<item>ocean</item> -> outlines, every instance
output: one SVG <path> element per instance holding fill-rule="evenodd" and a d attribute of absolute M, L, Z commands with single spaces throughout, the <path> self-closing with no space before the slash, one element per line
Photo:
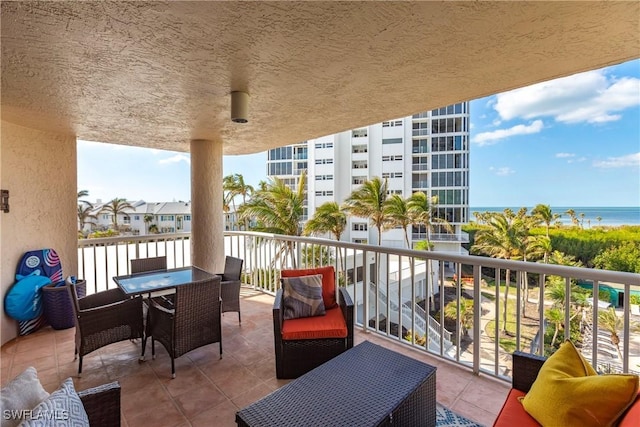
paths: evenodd
<path fill-rule="evenodd" d="M 606 226 L 635 225 L 640 225 L 640 207 L 555 207 L 551 207 L 553 213 L 557 213 L 562 215 L 559 219 L 564 225 L 571 225 L 570 217 L 565 212 L 570 209 L 573 209 L 578 220 L 583 221 L 579 214 L 584 213 L 583 227 L 586 228 L 594 227 L 599 225 Z M 475 220 L 474 212 L 501 212 L 508 207 L 470 207 L 469 209 L 470 215 L 470 220 Z M 515 213 L 521 208 L 519 207 L 510 207 Z M 595 218 L 602 217 L 600 222 Z M 528 207 L 529 213 L 533 207 Z"/>

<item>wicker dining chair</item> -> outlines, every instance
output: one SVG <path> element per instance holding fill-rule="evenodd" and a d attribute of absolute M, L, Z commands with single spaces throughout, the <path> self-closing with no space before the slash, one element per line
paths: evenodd
<path fill-rule="evenodd" d="M 220 287 L 221 279 L 218 275 L 213 278 L 177 286 L 173 301 L 160 297 L 150 299 L 148 332 L 144 340 L 151 336 L 152 356 L 155 360 L 155 340 L 159 341 L 167 350 L 171 358 L 171 366 L 172 378 L 175 378 L 175 359 L 190 351 L 208 344 L 215 343 L 220 343 L 220 358 L 222 358 L 221 303 L 220 294 Z M 144 359 L 145 344 L 143 344 L 142 356 Z"/>
<path fill-rule="evenodd" d="M 218 275 L 222 277 L 221 286 L 222 312 L 238 312 L 239 325 L 241 324 L 240 301 L 241 271 L 242 273 L 243 260 L 235 257 L 226 256 L 225 263 L 224 273 Z"/>
<path fill-rule="evenodd" d="M 142 338 L 144 329 L 143 320 L 142 297 L 138 296 L 131 298 L 118 288 L 111 289 L 93 294 L 79 299 L 76 293 L 75 284 L 67 284 L 67 288 L 72 302 L 76 326 L 75 349 L 75 357 L 79 357 L 78 376 L 82 375 L 83 356 L 107 345 L 121 341 Z"/>
<path fill-rule="evenodd" d="M 166 256 L 159 256 L 157 257 L 141 258 L 135 259 L 131 259 L 131 274 L 133 274 L 150 271 L 167 270 L 167 260 Z"/>

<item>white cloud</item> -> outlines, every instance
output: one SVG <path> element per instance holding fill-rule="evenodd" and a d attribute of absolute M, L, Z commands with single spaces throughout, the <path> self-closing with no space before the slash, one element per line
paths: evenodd
<path fill-rule="evenodd" d="M 556 121 L 566 123 L 577 123 L 581 122 L 596 123 L 603 123 L 620 119 L 621 115 L 617 113 L 640 104 L 640 79 L 632 77 L 617 78 L 606 74 L 606 70 L 602 69 L 578 74 L 541 83 L 496 95 L 495 109 L 503 120 L 518 118 L 529 120 L 544 117 L 553 117 Z"/>
<path fill-rule="evenodd" d="M 566 158 L 575 157 L 575 154 L 571 153 L 566 153 L 560 152 L 562 153 L 556 153 L 555 157 L 558 158 Z"/>
<path fill-rule="evenodd" d="M 593 166 L 600 168 L 611 168 L 634 167 L 640 167 L 640 152 L 617 157 L 610 157 L 605 160 L 598 161 L 594 161 Z"/>
<path fill-rule="evenodd" d="M 507 129 L 499 129 L 494 131 L 479 133 L 472 138 L 472 142 L 476 143 L 481 146 L 494 144 L 500 140 L 514 136 L 538 133 L 544 128 L 542 120 L 537 120 L 528 125 L 517 125 Z"/>
<path fill-rule="evenodd" d="M 502 122 L 502 121 L 498 119 L 494 119 L 492 123 L 493 126 L 499 126 Z"/>
<path fill-rule="evenodd" d="M 184 154 L 177 154 L 168 158 L 159 160 L 158 163 L 161 164 L 165 164 L 178 163 L 182 161 L 183 161 L 188 164 L 190 164 L 190 157 Z"/>
<path fill-rule="evenodd" d="M 570 164 L 573 163 L 578 163 L 586 161 L 588 159 L 585 157 L 581 157 L 577 159 L 570 159 L 566 162 Z"/>
<path fill-rule="evenodd" d="M 489 170 L 494 172 L 496 175 L 501 176 L 507 176 L 515 173 L 515 171 L 509 167 L 500 167 L 496 168 L 492 166 L 492 167 L 489 168 Z"/>

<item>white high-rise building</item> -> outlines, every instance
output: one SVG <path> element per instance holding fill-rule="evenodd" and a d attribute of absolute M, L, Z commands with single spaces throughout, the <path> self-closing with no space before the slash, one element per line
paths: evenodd
<path fill-rule="evenodd" d="M 268 151 L 267 174 L 281 178 L 289 185 L 295 185 L 300 174 L 305 168 L 308 172 L 307 187 L 307 217 L 311 217 L 317 207 L 328 201 L 342 202 L 365 181 L 377 176 L 388 180 L 388 192 L 407 198 L 416 191 L 423 191 L 429 196 L 438 196 L 438 202 L 435 216 L 447 220 L 453 229 L 453 233 L 436 224 L 429 238 L 436 251 L 464 252 L 461 243 L 468 242 L 468 236 L 461 231 L 461 226 L 469 221 L 469 102 L 464 102 L 402 118 L 387 121 L 275 149 Z M 367 218 L 349 217 L 348 227 L 341 240 L 357 243 L 377 243 L 377 231 L 369 226 Z M 401 229 L 387 230 L 382 235 L 382 246 L 405 247 L 404 234 Z M 413 226 L 409 233 L 413 244 L 426 238 L 426 229 Z"/>

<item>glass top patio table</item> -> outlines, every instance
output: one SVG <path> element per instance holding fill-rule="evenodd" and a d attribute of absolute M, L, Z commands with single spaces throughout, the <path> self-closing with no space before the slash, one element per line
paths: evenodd
<path fill-rule="evenodd" d="M 117 276 L 113 278 L 122 291 L 129 295 L 134 295 L 159 291 L 172 288 L 197 281 L 209 279 L 216 276 L 197 267 L 187 267 L 158 271 L 139 273 L 131 275 Z"/>

